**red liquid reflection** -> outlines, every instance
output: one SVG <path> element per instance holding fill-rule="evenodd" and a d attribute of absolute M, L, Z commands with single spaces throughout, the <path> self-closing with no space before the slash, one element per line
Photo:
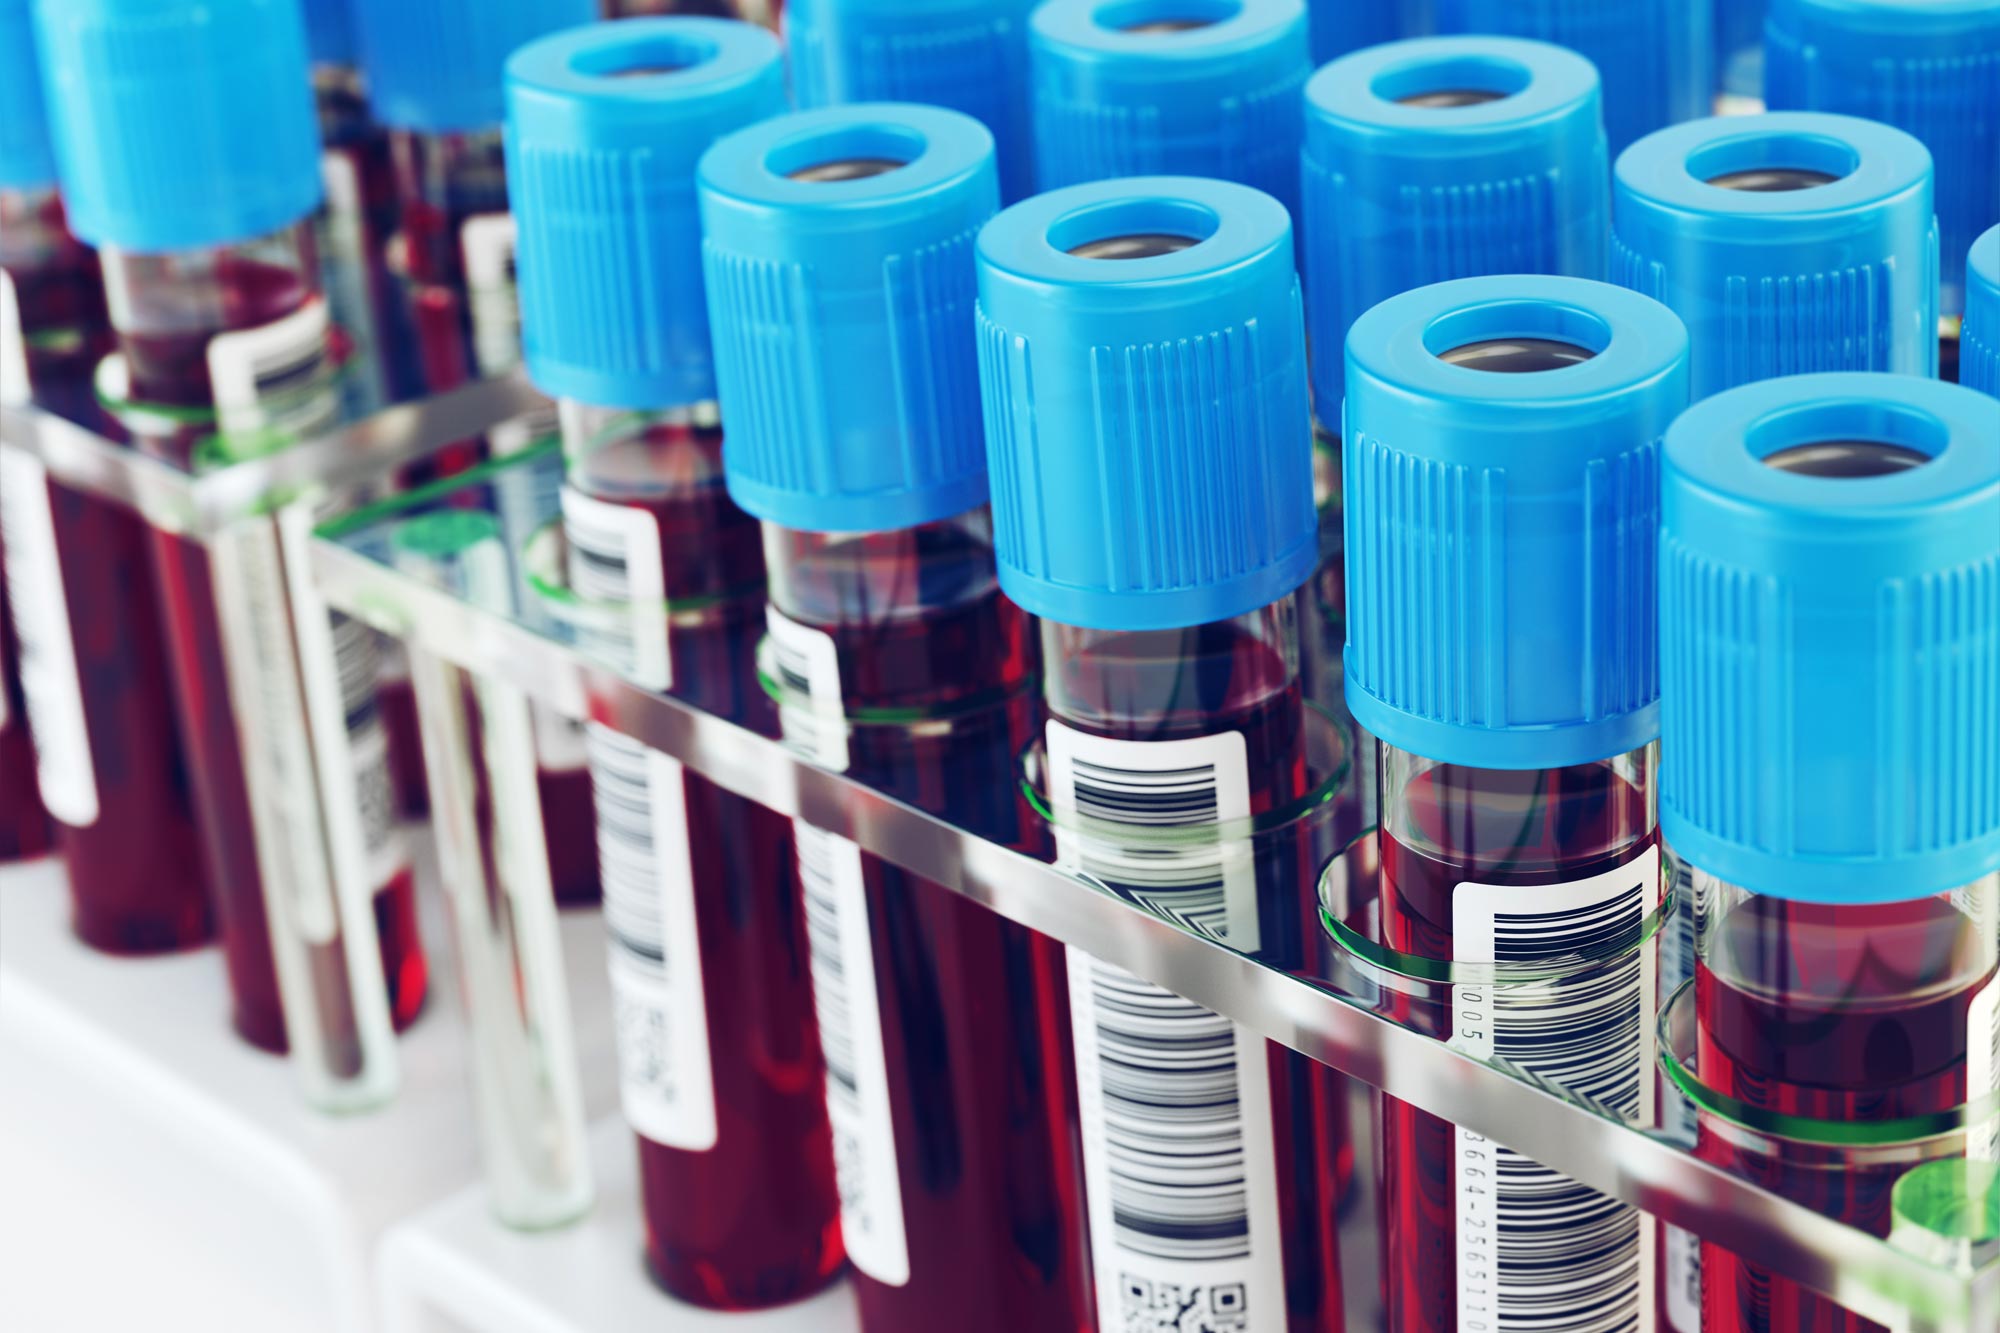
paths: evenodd
<path fill-rule="evenodd" d="M 843 1262 L 821 1058 L 814 1016 L 807 943 L 790 820 L 688 771 L 684 781 L 693 892 L 718 1121 L 715 1147 L 696 1153 L 638 1138 L 648 1265 L 659 1284 L 677 1297 L 718 1309 L 751 1309 L 798 1299 L 830 1283 Z M 675 691 L 710 712 L 775 736 L 775 708 L 756 683 L 754 653 L 762 632 L 763 566 L 759 525 L 729 502 L 721 481 L 720 431 L 660 426 L 645 435 L 601 447 L 571 470 L 572 481 L 605 502 L 645 509 L 658 525 L 665 583 L 670 600 L 716 600 L 697 623 L 675 623 L 669 635 Z"/>
<path fill-rule="evenodd" d="M 1061 946 L 931 882 L 865 853 L 862 860 L 910 1274 L 906 1285 L 888 1285 L 857 1270 L 852 1279 L 869 1333 L 912 1333 L 950 1327 L 970 1333 L 1093 1329 L 1079 1155 L 1070 1110 L 1076 1091 L 1069 1053 L 1067 988 Z M 907 532 L 853 537 L 788 573 L 792 619 L 834 638 L 846 711 L 891 707 L 953 716 L 949 726 L 861 725 L 848 733 L 849 772 L 882 790 L 1003 844 L 1026 849 L 1042 836 L 1014 773 L 1037 723 L 1034 626 L 996 587 L 990 544 L 948 521 Z"/>
<path fill-rule="evenodd" d="M 1759 1109 L 1827 1121 L 1868 1122 L 1948 1111 L 1967 1100 L 1968 1010 L 1975 996 L 1993 981 L 1994 971 L 1973 961 L 1989 955 L 1974 921 L 1940 897 L 1880 906 L 1833 906 L 1755 897 L 1728 914 L 1697 968 L 1697 1069 L 1704 1085 Z M 1883 1328 L 1711 1244 L 1702 1245 L 1704 1333 L 1883 1333 Z M 1704 1122 L 1698 1155 L 1831 1217 L 1883 1237 L 1891 1230 L 1891 1189 L 1907 1164 L 1810 1166 L 1736 1148 Z M 1729 980 L 1709 967 L 1718 960 Z M 1939 978 L 1976 979 L 1945 985 Z"/>
<path fill-rule="evenodd" d="M 1509 772 L 1441 766 L 1423 773 L 1400 795 L 1384 792 L 1384 803 L 1398 799 L 1433 850 L 1420 850 L 1384 833 L 1382 840 L 1382 941 L 1396 951 L 1443 962 L 1454 959 L 1452 895 L 1461 883 L 1519 885 L 1524 905 L 1534 902 L 1533 887 L 1573 881 L 1610 871 L 1642 854 L 1654 842 L 1645 794 L 1601 763 L 1552 770 Z M 1386 1095 L 1380 1098 L 1385 1327 L 1393 1333 L 1452 1333 L 1457 1329 L 1458 1272 L 1455 1128 L 1449 1123 Z M 1447 1034 L 1436 1014 L 1405 1012 L 1398 1017 L 1442 1040 Z"/>
<path fill-rule="evenodd" d="M 1261 816 L 1300 800 L 1309 788 L 1302 687 L 1276 647 L 1225 621 L 1193 630 L 1126 633 L 1099 642 L 1061 673 L 1072 694 L 1060 720 L 1079 731 L 1129 741 L 1164 741 L 1237 732 L 1245 738 L 1253 815 Z M 1288 1327 L 1291 1333 L 1334 1333 L 1345 1328 L 1336 1211 L 1354 1169 L 1346 1079 L 1335 1071 L 1274 1043 L 1267 1043 Z M 1294 972 L 1314 971 L 1323 933 L 1317 915 L 1317 860 L 1303 830 L 1260 837 L 1255 853 L 1261 959 Z M 1175 700 L 1174 710 L 1160 716 L 1154 701 Z M 1102 719 L 1143 717 L 1146 723 L 1107 723 Z"/>
<path fill-rule="evenodd" d="M 203 837 L 216 882 L 216 906 L 222 922 L 236 1029 L 251 1043 L 274 1053 L 286 1050 L 284 1019 L 272 960 L 260 869 L 208 553 L 198 542 L 162 532 L 153 532 L 154 557 L 172 650 L 173 681 L 191 754 Z M 264 326 L 298 310 L 312 294 L 294 271 L 227 254 L 218 261 L 216 274 L 224 321 L 219 328 L 172 334 L 121 333 L 119 343 L 129 364 L 133 397 L 143 403 L 207 409 L 213 402 L 207 359 L 208 342 L 221 331 Z M 414 877 L 406 864 L 377 889 L 375 903 L 384 973 L 393 1020 L 400 1031 L 419 1016 L 428 990 L 428 966 L 417 931 Z M 140 447 L 190 469 L 205 426 L 190 426 L 170 435 L 142 438 Z M 337 996 L 346 986 L 338 938 L 311 948 L 314 983 Z M 330 1033 L 330 1045 L 359 1052 L 354 1033 Z M 348 1005 L 335 1003 L 329 1012 L 346 1013 Z"/>

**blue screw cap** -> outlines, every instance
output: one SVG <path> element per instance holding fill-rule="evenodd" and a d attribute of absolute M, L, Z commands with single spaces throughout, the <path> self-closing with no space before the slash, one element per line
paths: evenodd
<path fill-rule="evenodd" d="M 1844 116 L 1790 113 L 1709 119 L 1656 132 L 1620 155 L 1615 172 L 1612 265 L 1614 280 L 1665 303 L 1688 324 L 1693 346 L 1692 393 L 1697 399 L 1736 385 L 1780 375 L 1849 370 L 1936 374 L 1938 234 L 1934 214 L 1930 156 L 1912 136 L 1883 125 Z M 1777 172 L 1820 184 L 1791 189 L 1771 188 Z"/>
<path fill-rule="evenodd" d="M 1022 198 L 1033 190 L 1033 135 L 1028 94 L 1028 15 L 1036 0 L 793 0 L 785 6 L 784 21 L 795 101 L 802 109 L 857 102 L 890 102 L 940 105 L 978 118 L 995 136 L 1003 200 Z"/>
<path fill-rule="evenodd" d="M 728 426 L 723 457 L 731 495 L 748 513 L 788 528 L 812 531 L 875 531 L 908 528 L 985 504 L 987 489 L 973 319 L 976 296 L 974 237 L 1000 206 L 992 136 L 978 120 L 941 108 L 891 104 L 862 104 L 784 115 L 730 135 L 710 149 L 700 165 L 703 254 L 721 408 Z M 884 171 L 866 176 L 815 175 L 843 163 Z"/>
<path fill-rule="evenodd" d="M 1343 344 L 1354 321 L 1375 304 L 1405 290 L 1455 278 L 1514 273 L 1604 277 L 1610 171 L 1597 72 L 1587 60 L 1557 46 L 1508 38 L 1460 37 L 1406 40 L 1358 52 L 1324 67 L 1307 84 L 1302 227 L 1315 242 L 1304 247 L 1316 408 L 1323 426 L 1337 433 L 1344 386 Z"/>
<path fill-rule="evenodd" d="M 309 57 L 314 64 L 348 66 L 356 63 L 356 49 L 351 12 L 351 0 L 303 0 Z"/>
<path fill-rule="evenodd" d="M 1031 15 L 1031 48 L 1037 181 L 1043 190 L 1114 177 L 1167 173 L 1216 177 L 1262 189 L 1295 211 L 1298 200 L 1301 90 L 1310 72 L 1309 31 L 1300 0 L 1050 0 Z"/>
<path fill-rule="evenodd" d="M 35 37 L 32 0 L 0 0 L 0 189 L 39 189 L 55 185 L 58 173 L 52 149 Z"/>
<path fill-rule="evenodd" d="M 1712 106 L 1713 20 L 1710 3 L 1689 0 L 1463 0 L 1437 0 L 1438 31 L 1442 33 L 1480 33 L 1530 38 L 1568 47 L 1592 61 L 1605 78 L 1605 119 L 1611 152 L 1615 154 L 1643 136 L 1666 125 L 1706 115 Z"/>
<path fill-rule="evenodd" d="M 1986 231 L 1973 245 L 1968 259 L 1967 292 L 1960 347 L 1960 380 L 1966 386 L 2000 398 L 2000 224 Z"/>
<path fill-rule="evenodd" d="M 1412 0 L 1369 0 L 1364 4 L 1353 0 L 1308 0 L 1312 59 L 1315 67 L 1356 50 L 1407 36 L 1409 17 L 1404 11 L 1412 7 Z"/>
<path fill-rule="evenodd" d="M 498 130 L 506 115 L 502 72 L 510 55 L 525 44 L 559 30 L 592 23 L 598 16 L 596 0 L 391 0 L 352 0 L 353 21 L 372 110 L 378 122 L 395 129 L 431 134 Z"/>
<path fill-rule="evenodd" d="M 142 253 L 166 253 L 254 239 L 293 224 L 316 209 L 322 195 L 318 132 L 298 0 L 43 0 L 37 10 L 52 133 L 72 231 L 88 243 Z"/>
<path fill-rule="evenodd" d="M 1001 583 L 1006 594 L 1029 611 L 1061 623 L 1113 631 L 1189 627 L 1260 609 L 1292 593 L 1319 563 L 1303 329 L 1290 219 L 1279 202 L 1249 187 L 1208 179 L 1154 176 L 1080 185 L 1038 196 L 1001 213 L 979 235 L 979 355 Z M 1129 237 L 1139 257 L 1101 258 L 1073 252 L 1116 248 Z M 1161 237 L 1190 245 L 1161 254 Z"/>
<path fill-rule="evenodd" d="M 1720 96 L 1761 100 L 1763 93 L 1763 43 L 1768 0 L 1715 0 L 1714 34 L 1716 90 Z"/>
<path fill-rule="evenodd" d="M 775 37 L 739 21 L 679 17 L 600 24 L 548 36 L 521 49 L 506 63 L 507 167 L 519 236 L 517 258 L 525 363 L 530 377 L 545 393 L 609 407 L 661 408 L 713 400 L 716 387 L 701 269 L 696 170 L 701 155 L 718 137 L 784 110 L 782 57 Z"/>
<path fill-rule="evenodd" d="M 1655 598 L 1658 442 L 1687 401 L 1687 333 L 1671 311 L 1622 287 L 1567 277 L 1503 276 L 1465 279 L 1408 291 L 1377 306 L 1357 321 L 1347 341 L 1347 392 L 1343 447 L 1348 631 L 1346 697 L 1357 723 L 1390 745 L 1441 761 L 1494 769 L 1535 769 L 1587 762 L 1629 752 L 1658 736 Z M 1521 339 L 1568 348 L 1554 368 L 1509 373 L 1453 363 L 1485 344 L 1498 352 Z"/>
<path fill-rule="evenodd" d="M 1663 832 L 1679 853 L 1708 872 L 1758 893 L 1835 904 L 1909 899 L 1957 888 L 2000 869 L 2000 457 L 1993 401 L 1962 387 L 1907 376 L 1849 373 L 1770 380 L 1721 393 L 1690 409 L 1668 432 L 1663 473 L 1661 636 L 1664 705 Z M 1906 467 L 1880 475 L 1810 475 L 1769 465 L 1767 460 L 1842 441 L 1875 442 L 1901 452 Z"/>
<path fill-rule="evenodd" d="M 1942 257 L 1942 313 L 1955 316 L 1964 310 L 1964 258 L 1976 235 L 2000 216 L 2000 0 L 1772 0 L 1767 28 L 1766 99 L 1772 109 L 1839 112 L 1891 124 L 1921 139 L 1934 157 Z"/>

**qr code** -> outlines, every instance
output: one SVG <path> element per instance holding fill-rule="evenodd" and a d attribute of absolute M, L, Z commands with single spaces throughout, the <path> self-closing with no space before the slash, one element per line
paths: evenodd
<path fill-rule="evenodd" d="M 1241 1282 L 1188 1287 L 1128 1274 L 1121 1274 L 1122 1295 L 1120 1333 L 1247 1333 L 1250 1327 L 1247 1289 Z"/>

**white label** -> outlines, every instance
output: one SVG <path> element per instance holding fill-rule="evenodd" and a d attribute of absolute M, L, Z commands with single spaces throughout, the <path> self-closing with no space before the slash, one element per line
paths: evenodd
<path fill-rule="evenodd" d="M 12 406 L 26 404 L 31 399 L 31 384 L 24 332 L 22 328 L 16 291 L 11 276 L 4 269 L 0 269 L 0 405 Z"/>
<path fill-rule="evenodd" d="M 38 459 L 12 446 L 0 446 L 0 530 L 6 551 L 5 577 L 19 652 L 19 671 L 37 755 L 38 781 L 44 805 L 55 818 L 74 828 L 90 827 L 99 819 L 99 803 L 75 650 L 55 536 L 52 506 L 45 469 Z"/>
<path fill-rule="evenodd" d="M 911 1279 L 874 961 L 861 850 L 856 844 L 797 820 L 793 821 L 806 913 L 815 1004 L 826 1068 L 827 1096 L 846 1249 L 856 1268 L 877 1281 L 900 1287 Z"/>
<path fill-rule="evenodd" d="M 341 380 L 351 416 L 357 418 L 381 407 L 388 398 L 379 357 L 380 336 L 377 325 L 363 192 L 356 162 L 349 153 L 336 150 L 321 155 L 325 203 L 315 222 L 331 320 L 348 334 L 352 346 Z"/>
<path fill-rule="evenodd" d="M 647 689 L 666 690 L 673 684 L 660 536 L 656 519 L 644 509 L 597 500 L 570 486 L 564 486 L 561 505 L 568 548 L 570 591 L 594 613 L 585 618 L 578 631 L 579 646 Z"/>
<path fill-rule="evenodd" d="M 1460 1327 L 1519 1333 L 1546 1327 L 1547 1312 L 1583 1292 L 1592 1292 L 1593 1315 L 1568 1325 L 1577 1333 L 1649 1333 L 1654 1326 L 1652 1229 L 1645 1216 L 1460 1126 L 1455 1155 L 1458 1237 L 1458 1316 Z M 1553 998 L 1544 985 L 1515 988 L 1464 983 L 1453 986 L 1455 1021 L 1449 1045 L 1481 1059 L 1499 1059 L 1591 1099 L 1638 1124 L 1652 1123 L 1655 1098 L 1654 1054 L 1657 980 L 1654 950 L 1635 946 L 1624 959 L 1592 969 L 1569 991 Z M 1462 962 L 1520 965 L 1575 955 L 1606 935 L 1640 938 L 1643 922 L 1659 905 L 1660 855 L 1656 845 L 1627 865 L 1588 879 L 1533 888 L 1461 882 L 1452 895 L 1454 954 Z"/>
<path fill-rule="evenodd" d="M 462 225 L 461 244 L 467 283 L 475 364 L 480 376 L 496 376 L 513 368 L 520 360 L 520 312 L 515 267 L 519 231 L 510 213 L 491 213 L 472 216 Z"/>
<path fill-rule="evenodd" d="M 841 773 L 848 768 L 850 760 L 837 648 L 832 636 L 790 620 L 774 608 L 767 607 L 766 619 L 776 675 L 781 684 L 780 717 L 783 736 L 790 747 L 820 767 Z"/>
<path fill-rule="evenodd" d="M 1974 999 L 1968 1015 L 1968 1048 L 1967 1071 L 1968 1100 L 1972 1102 L 2000 1091 L 2000 977 L 1996 977 Z M 2000 1161 L 2000 1121 L 1989 1119 L 1985 1124 L 1968 1132 L 1967 1156 L 1973 1160 L 1989 1162 Z"/>
<path fill-rule="evenodd" d="M 591 726 L 589 740 L 606 924 L 610 934 L 610 967 L 623 1107 L 633 1130 L 656 1143 L 689 1151 L 706 1151 L 716 1146 L 718 1125 L 698 936 L 683 768 L 679 762 L 598 724 Z"/>
<path fill-rule="evenodd" d="M 1212 1328 L 1253 1333 L 1282 1333 L 1286 1326 L 1275 1141 L 1271 1114 L 1267 1043 L 1213 1012 L 1074 949 L 1067 954 L 1087 1205 L 1099 1309 L 1121 1329 Z M 1089 832 L 1059 832 L 1060 859 L 1068 869 L 1091 874 L 1125 897 L 1211 938 L 1254 950 L 1259 937 L 1254 866 L 1247 846 L 1171 840 L 1179 830 L 1228 824 L 1251 815 L 1246 748 L 1240 733 L 1176 741 L 1136 742 L 1096 738 L 1052 721 L 1047 728 L 1051 798 L 1059 812 L 1098 821 Z M 1131 828 L 1129 842 L 1106 836 L 1105 822 Z"/>
<path fill-rule="evenodd" d="M 1664 1225 L 1664 1270 L 1660 1277 L 1667 1321 L 1674 1333 L 1701 1333 L 1701 1246 L 1699 1238 L 1679 1227 Z M 1692 869 L 1686 862 L 1674 862 L 1677 868 L 1674 890 L 1675 908 L 1660 941 L 1661 975 L 1659 995 L 1670 997 L 1695 974 L 1697 937 Z M 1665 1090 L 1662 1122 L 1681 1142 L 1692 1143 L 1697 1133 L 1697 1119 L 1692 1102 L 1675 1088 Z"/>
<path fill-rule="evenodd" d="M 219 428 L 230 433 L 272 429 L 300 439 L 333 423 L 339 412 L 328 361 L 329 314 L 325 301 L 315 296 L 289 315 L 262 327 L 219 334 L 208 342 L 207 357 Z"/>

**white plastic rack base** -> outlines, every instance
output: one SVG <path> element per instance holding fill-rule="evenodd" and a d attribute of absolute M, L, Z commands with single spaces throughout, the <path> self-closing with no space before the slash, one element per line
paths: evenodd
<path fill-rule="evenodd" d="M 374 1262 L 379 1239 L 390 1226 L 460 1192 L 476 1196 L 479 1170 L 462 1022 L 443 923 L 426 921 L 433 971 L 430 1008 L 401 1042 L 402 1091 L 392 1106 L 371 1114 L 333 1120 L 306 1107 L 286 1062 L 253 1050 L 229 1030 L 222 960 L 215 948 L 155 959 L 113 960 L 82 947 L 69 930 L 66 881 L 58 862 L 46 860 L 0 868 L 0 1326 L 23 1333 L 96 1333 L 133 1327 L 161 1333 L 255 1330 L 259 1333 L 373 1333 L 379 1307 Z M 616 1098 L 602 927 L 596 913 L 569 913 L 562 924 L 587 1104 L 592 1117 L 614 1114 Z M 419 886 L 427 905 L 440 902 L 434 881 Z M 606 1184 L 613 1209 L 630 1184 Z"/>
<path fill-rule="evenodd" d="M 747 1333 L 859 1333 L 851 1291 L 843 1283 L 799 1304 L 753 1313 L 721 1314 L 692 1308 L 667 1299 L 644 1272 L 633 1137 L 621 1118 L 613 1114 L 595 1123 L 591 1136 L 591 1157 L 600 1192 L 597 1208 L 578 1224 L 540 1234 L 507 1230 L 492 1219 L 480 1189 L 470 1188 L 392 1229 L 383 1239 L 380 1260 L 384 1333 Z"/>

